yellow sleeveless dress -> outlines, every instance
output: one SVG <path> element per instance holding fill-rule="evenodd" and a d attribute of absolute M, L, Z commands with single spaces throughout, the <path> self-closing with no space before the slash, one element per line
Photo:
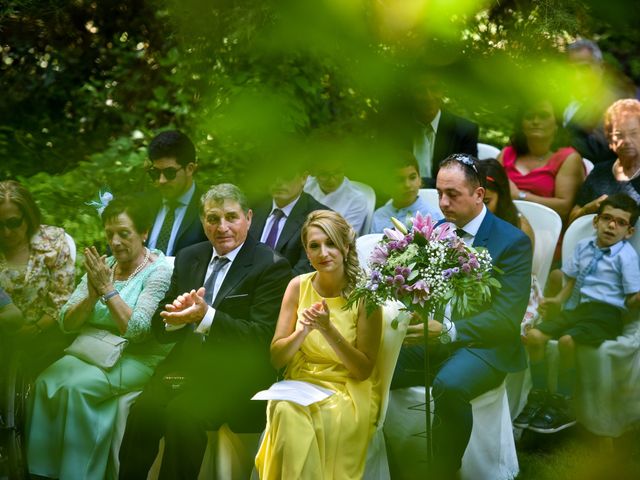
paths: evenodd
<path fill-rule="evenodd" d="M 348 371 L 319 331 L 313 330 L 306 338 L 286 369 L 285 378 L 313 383 L 337 392 L 323 401 L 304 407 L 288 401 L 269 401 L 267 407 L 267 424 L 265 434 L 256 458 L 256 467 L 262 480 L 283 479 L 357 479 L 362 477 L 369 441 L 374 431 L 378 414 L 380 399 L 375 384 L 375 373 L 368 380 L 358 381 L 349 376 Z M 357 308 L 342 310 L 346 300 L 342 297 L 324 298 L 330 310 L 330 319 L 347 341 L 354 345 L 356 340 Z M 301 281 L 298 308 L 298 322 L 304 309 L 323 299 L 314 289 L 311 282 L 316 272 L 300 275 Z"/>

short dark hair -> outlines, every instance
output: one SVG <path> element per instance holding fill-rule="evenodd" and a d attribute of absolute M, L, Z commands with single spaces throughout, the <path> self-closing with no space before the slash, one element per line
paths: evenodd
<path fill-rule="evenodd" d="M 590 51 L 592 57 L 596 63 L 603 63 L 603 55 L 601 50 L 596 42 L 588 39 L 580 38 L 575 41 L 567 46 L 567 53 L 578 51 L 585 49 Z"/>
<path fill-rule="evenodd" d="M 140 234 L 149 231 L 152 225 L 153 217 L 151 210 L 148 206 L 148 202 L 140 196 L 119 196 L 115 198 L 106 206 L 101 215 L 102 221 L 104 226 L 108 220 L 112 219 L 123 213 L 127 215 L 131 220 L 137 233 Z"/>
<path fill-rule="evenodd" d="M 606 206 L 622 210 L 626 212 L 630 213 L 630 225 L 634 226 L 638 219 L 640 213 L 637 202 L 628 195 L 623 193 L 618 193 L 608 197 L 600 203 L 597 213 L 599 215 L 603 213 Z"/>
<path fill-rule="evenodd" d="M 152 161 L 167 157 L 170 158 L 175 158 L 177 163 L 182 166 L 186 166 L 190 163 L 197 163 L 196 154 L 194 145 L 187 135 L 177 130 L 169 130 L 160 133 L 152 139 L 148 147 L 148 158 Z"/>
<path fill-rule="evenodd" d="M 19 182 L 12 180 L 0 181 L 0 204 L 6 201 L 14 203 L 22 213 L 27 223 L 27 235 L 30 237 L 35 234 L 41 224 L 41 213 L 30 192 Z"/>
<path fill-rule="evenodd" d="M 400 169 L 408 167 L 413 167 L 419 174 L 419 166 L 416 158 L 414 154 L 407 150 L 400 150 L 394 157 L 392 163 L 392 167 L 396 169 Z"/>
<path fill-rule="evenodd" d="M 479 166 L 479 161 L 475 156 L 464 153 L 455 153 L 445 158 L 440 164 L 440 169 L 451 167 L 453 165 L 457 165 L 464 173 L 466 181 L 474 188 L 485 186 L 485 175 L 483 170 Z"/>

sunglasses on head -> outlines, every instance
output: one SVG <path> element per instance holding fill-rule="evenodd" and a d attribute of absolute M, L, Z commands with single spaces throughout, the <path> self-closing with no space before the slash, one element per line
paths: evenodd
<path fill-rule="evenodd" d="M 461 164 L 466 166 L 472 169 L 475 173 L 475 174 L 479 176 L 479 174 L 476 163 L 472 157 L 465 154 L 457 154 L 453 154 L 448 157 L 449 158 L 456 161 Z"/>
<path fill-rule="evenodd" d="M 159 169 L 154 167 L 147 169 L 147 173 L 151 179 L 155 181 L 159 180 L 160 176 L 163 175 L 166 180 L 175 180 L 178 171 L 184 168 L 182 165 L 178 168 L 172 167 L 168 167 L 163 169 Z"/>
<path fill-rule="evenodd" d="M 18 228 L 22 225 L 24 218 L 24 217 L 15 218 L 14 216 L 14 218 L 10 218 L 4 221 L 0 221 L 0 229 L 6 228 L 12 230 L 14 230 Z"/>

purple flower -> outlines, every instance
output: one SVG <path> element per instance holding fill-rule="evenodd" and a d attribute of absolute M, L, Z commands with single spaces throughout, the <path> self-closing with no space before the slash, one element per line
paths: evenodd
<path fill-rule="evenodd" d="M 388 250 L 386 246 L 381 244 L 377 244 L 374 248 L 370 256 L 369 260 L 372 265 L 381 265 L 385 263 L 388 257 Z"/>
<path fill-rule="evenodd" d="M 452 275 L 453 273 L 451 269 L 447 269 L 442 272 L 443 279 L 449 279 Z"/>
<path fill-rule="evenodd" d="M 455 267 L 451 269 L 453 273 L 454 274 L 458 274 L 460 272 L 460 268 L 459 267 Z"/>
<path fill-rule="evenodd" d="M 414 285 L 410 287 L 410 290 L 413 294 L 412 304 L 419 304 L 424 307 L 425 302 L 428 298 L 430 293 L 428 284 L 422 280 L 418 280 Z"/>
<path fill-rule="evenodd" d="M 471 267 L 469 263 L 466 263 L 462 264 L 461 268 L 463 272 L 468 273 L 471 271 Z"/>
<path fill-rule="evenodd" d="M 393 280 L 393 283 L 397 285 L 403 285 L 405 282 L 405 278 L 401 275 L 396 275 Z"/>
<path fill-rule="evenodd" d="M 385 279 L 385 283 L 388 285 L 394 284 L 393 283 L 394 279 L 395 278 L 391 276 L 387 276 Z"/>
<path fill-rule="evenodd" d="M 379 286 L 379 284 L 377 283 L 367 283 L 366 288 L 371 291 L 374 292 L 378 290 Z"/>
<path fill-rule="evenodd" d="M 380 283 L 382 280 L 382 276 L 380 272 L 376 270 L 374 270 L 371 272 L 371 276 L 370 278 L 371 282 L 376 283 Z"/>

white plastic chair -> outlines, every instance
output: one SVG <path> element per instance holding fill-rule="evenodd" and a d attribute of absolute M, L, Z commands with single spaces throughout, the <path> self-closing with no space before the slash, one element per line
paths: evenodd
<path fill-rule="evenodd" d="M 367 215 L 362 228 L 361 232 L 356 232 L 360 234 L 365 234 L 370 231 L 374 213 L 376 201 L 376 197 L 375 192 L 372 187 L 364 183 L 356 181 L 350 180 L 351 184 L 355 187 L 361 192 L 365 195 L 367 202 Z"/>
<path fill-rule="evenodd" d="M 480 160 L 488 159 L 490 158 L 497 159 L 500 153 L 500 149 L 491 145 L 483 143 L 477 143 L 478 154 L 477 158 Z"/>
<path fill-rule="evenodd" d="M 583 163 L 586 175 L 590 175 L 588 174 L 593 170 L 594 166 L 593 162 L 588 159 L 583 157 Z"/>
<path fill-rule="evenodd" d="M 473 426 L 470 440 L 462 460 L 461 478 L 465 480 L 487 479 L 498 480 L 513 479 L 518 474 L 519 469 L 505 384 L 503 383 L 498 387 L 476 398 L 471 402 L 473 411 Z M 409 479 L 417 478 L 417 474 L 423 467 L 426 449 L 424 436 L 416 435 L 425 430 L 425 413 L 410 407 L 424 402 L 425 394 L 424 387 L 417 386 L 391 391 L 384 430 L 387 442 L 389 458 L 393 460 L 393 479 Z"/>
<path fill-rule="evenodd" d="M 529 222 L 535 235 L 535 242 L 533 256 L 533 266 L 532 271 L 538 280 L 541 290 L 543 291 L 548 277 L 555 250 L 562 228 L 562 220 L 554 210 L 537 203 L 520 200 L 513 200 L 516 206 Z M 526 404 L 529 391 L 531 390 L 532 384 L 529 368 L 522 371 L 508 374 L 505 381 L 512 419 L 520 413 Z"/>
<path fill-rule="evenodd" d="M 442 213 L 439 206 L 439 199 L 437 191 L 435 188 L 423 188 L 419 190 L 419 195 L 426 200 L 429 205 L 439 212 Z"/>
<path fill-rule="evenodd" d="M 635 311 L 631 320 L 625 327 L 622 334 L 614 340 L 607 340 L 598 348 L 579 345 L 576 350 L 576 383 L 574 393 L 574 406 L 578 422 L 594 434 L 612 437 L 620 436 L 630 429 L 640 425 L 640 356 L 640 319 Z M 576 219 L 565 232 L 562 248 L 562 255 L 565 259 L 572 254 L 578 241 L 594 235 L 592 223 L 595 215 L 591 214 Z M 547 356 L 550 366 L 549 386 L 551 390 L 555 389 L 557 365 L 553 360 L 557 355 L 557 341 L 550 341 L 547 347 Z M 640 223 L 636 223 L 636 232 L 630 240 L 636 251 L 640 252 L 640 234 L 636 233 Z"/>
<path fill-rule="evenodd" d="M 533 257 L 533 272 L 536 276 L 543 291 L 547 280 L 555 249 L 557 243 L 562 229 L 562 220 L 556 212 L 548 207 L 534 202 L 519 200 L 514 200 L 516 207 L 529 222 L 535 234 L 535 241 Z"/>

